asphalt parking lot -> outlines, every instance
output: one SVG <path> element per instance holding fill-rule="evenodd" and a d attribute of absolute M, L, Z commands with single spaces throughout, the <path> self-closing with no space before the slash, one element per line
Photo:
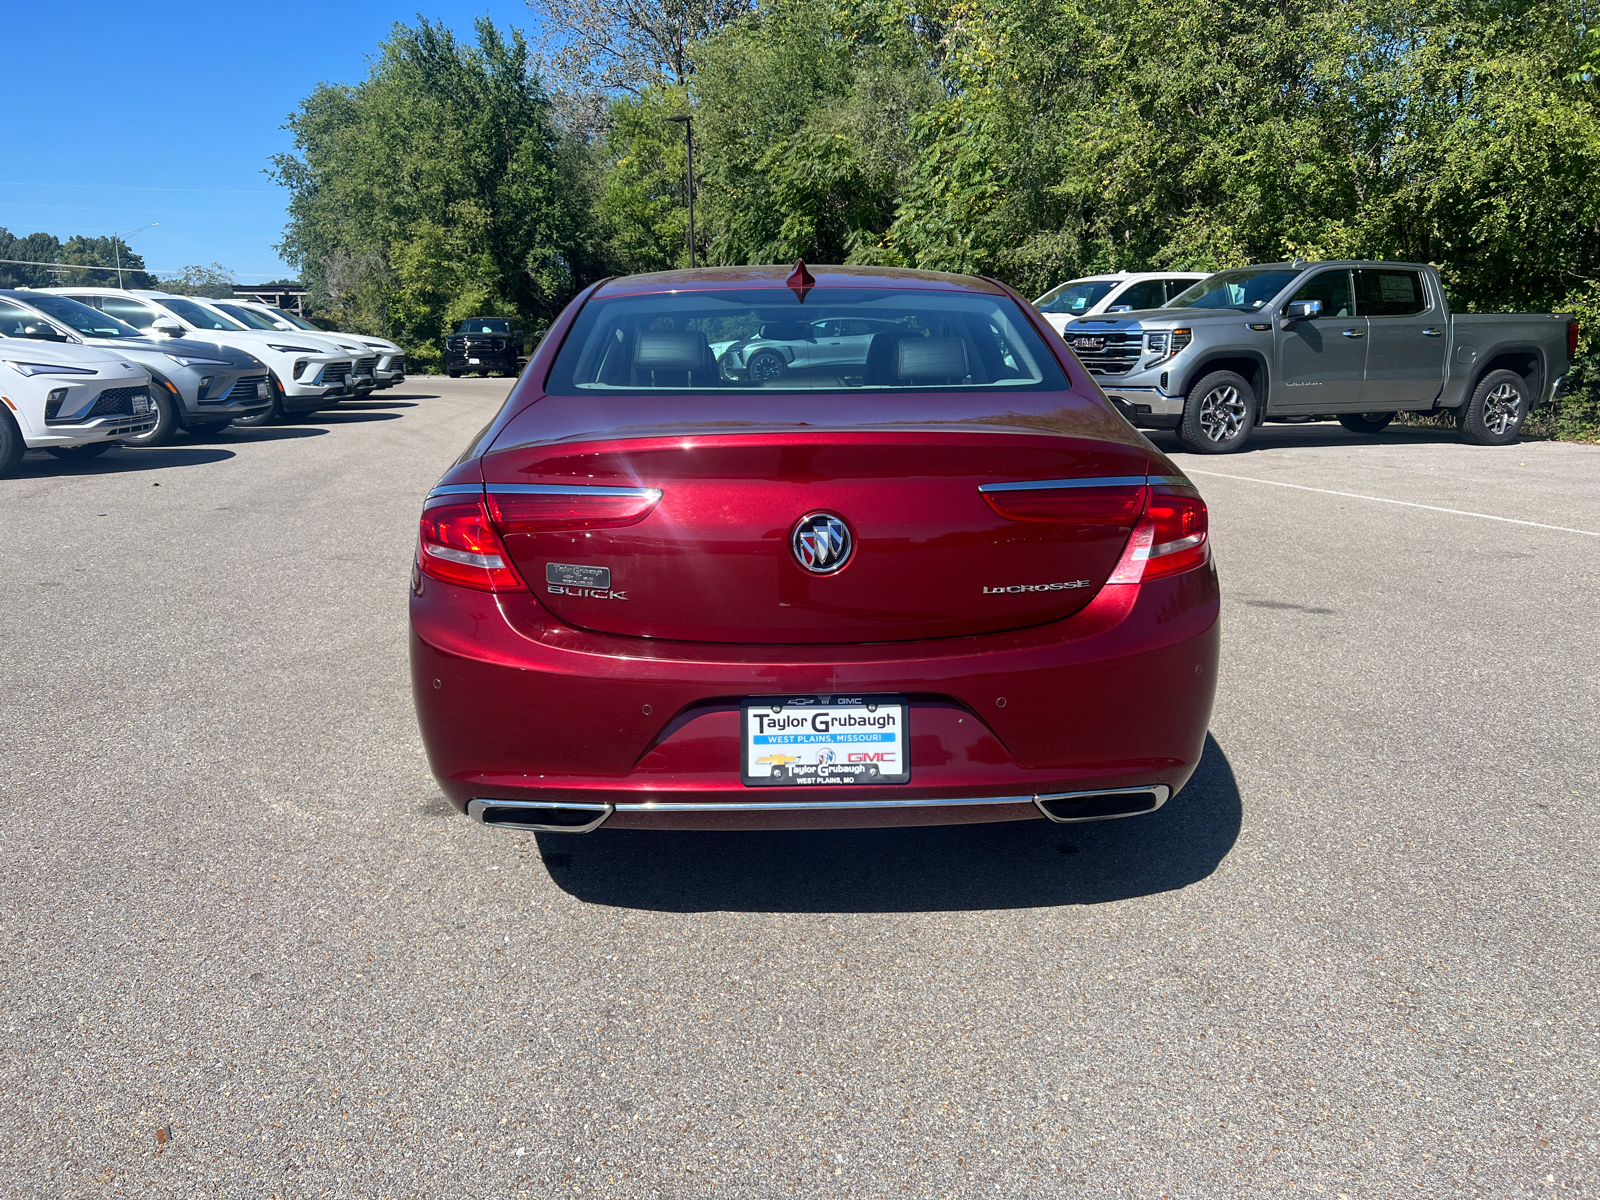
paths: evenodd
<path fill-rule="evenodd" d="M 1208 498 L 1225 594 L 1224 669 L 1207 759 L 1195 781 L 1155 817 L 1089 826 L 1011 825 L 853 833 L 520 835 L 481 829 L 446 806 L 429 777 L 412 714 L 405 655 L 406 581 L 421 496 L 498 405 L 507 380 L 419 381 L 318 420 L 67 464 L 34 454 L 0 493 L 0 1196 L 476 1197 L 925 1196 L 1494 1196 L 1600 1194 L 1600 881 L 1595 794 L 1600 703 L 1600 448 L 1543 443 L 1475 450 L 1439 430 L 1403 429 L 1364 439 L 1332 426 L 1270 426 L 1245 454 L 1184 462 Z M 1161 721 L 1160 696 L 1128 721 Z"/>

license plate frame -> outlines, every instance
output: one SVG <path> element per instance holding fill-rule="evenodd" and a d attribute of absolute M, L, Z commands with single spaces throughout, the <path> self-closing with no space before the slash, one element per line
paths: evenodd
<path fill-rule="evenodd" d="M 745 787 L 852 787 L 910 783 L 909 704 L 904 696 L 880 694 L 838 694 L 834 695 L 748 697 L 742 702 L 740 713 L 740 780 Z M 816 717 L 828 717 L 826 730 L 817 729 Z M 852 755 L 873 756 L 872 761 L 848 761 Z M 789 758 L 787 763 L 764 761 L 776 757 Z"/>

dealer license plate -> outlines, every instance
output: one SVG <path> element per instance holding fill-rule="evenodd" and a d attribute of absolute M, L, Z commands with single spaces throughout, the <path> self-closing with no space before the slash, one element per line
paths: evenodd
<path fill-rule="evenodd" d="M 829 786 L 909 782 L 910 772 L 907 736 L 908 707 L 902 697 L 868 695 L 755 698 L 743 702 L 741 777 L 746 786 Z"/>
<path fill-rule="evenodd" d="M 132 407 L 134 414 L 148 414 L 151 410 L 151 402 L 148 397 L 140 396 L 133 398 Z"/>
<path fill-rule="evenodd" d="M 256 386 L 256 395 L 258 399 L 267 400 L 271 398 L 271 391 L 268 383 L 260 382 Z"/>

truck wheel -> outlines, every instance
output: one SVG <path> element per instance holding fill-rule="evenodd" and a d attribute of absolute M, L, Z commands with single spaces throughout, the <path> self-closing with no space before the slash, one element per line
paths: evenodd
<path fill-rule="evenodd" d="M 123 445 L 135 448 L 160 447 L 171 442 L 179 429 L 179 424 L 176 398 L 165 387 L 151 386 L 150 393 L 156 419 L 153 428 L 145 433 L 120 439 Z"/>
<path fill-rule="evenodd" d="M 1472 445 L 1496 446 L 1509 444 L 1516 440 L 1530 406 L 1527 383 L 1522 376 L 1513 371 L 1503 369 L 1490 372 L 1478 385 L 1468 403 L 1458 410 L 1458 425 L 1464 441 Z"/>
<path fill-rule="evenodd" d="M 1185 449 L 1195 453 L 1216 454 L 1238 450 L 1248 438 L 1255 421 L 1255 398 L 1248 380 L 1233 371 L 1217 371 L 1204 376 L 1189 391 L 1178 430 L 1179 438 Z"/>
<path fill-rule="evenodd" d="M 85 460 L 97 457 L 111 449 L 117 443 L 109 440 L 66 447 L 45 447 L 48 453 L 62 460 L 71 461 Z"/>
<path fill-rule="evenodd" d="M 1372 413 L 1349 413 L 1338 415 L 1338 422 L 1346 429 L 1352 432 L 1366 434 L 1377 434 L 1390 424 L 1395 414 L 1391 412 L 1374 412 Z"/>
<path fill-rule="evenodd" d="M 8 477 L 15 473 L 21 462 L 26 446 L 19 428 L 9 412 L 0 407 L 0 478 Z"/>

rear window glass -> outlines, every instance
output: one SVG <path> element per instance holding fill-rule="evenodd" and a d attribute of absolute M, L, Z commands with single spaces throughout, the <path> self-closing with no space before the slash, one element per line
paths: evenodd
<path fill-rule="evenodd" d="M 558 354 L 546 388 L 552 394 L 725 390 L 1065 390 L 1068 385 L 1058 364 L 1010 298 L 967 293 L 885 289 L 812 289 L 803 303 L 787 288 L 654 294 L 597 300 L 586 305 Z"/>

